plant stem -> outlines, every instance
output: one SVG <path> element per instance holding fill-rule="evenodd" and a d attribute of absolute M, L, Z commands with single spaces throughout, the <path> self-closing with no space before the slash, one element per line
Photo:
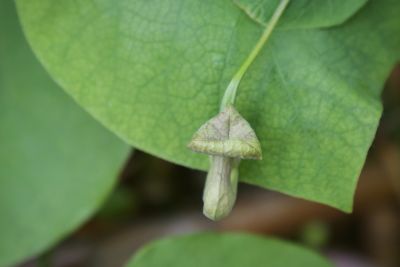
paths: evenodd
<path fill-rule="evenodd" d="M 261 37 L 249 55 L 238 70 L 233 77 L 226 90 L 222 99 L 220 107 L 220 111 L 224 110 L 227 105 L 233 105 L 236 97 L 236 92 L 241 80 L 246 72 L 270 37 L 280 18 L 287 6 L 290 0 L 281 0 L 278 6 L 274 12 L 263 33 Z"/>

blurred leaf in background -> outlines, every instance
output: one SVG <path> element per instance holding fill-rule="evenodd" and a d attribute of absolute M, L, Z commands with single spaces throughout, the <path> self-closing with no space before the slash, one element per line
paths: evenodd
<path fill-rule="evenodd" d="M 19 24 L 13 0 L 2 0 L 0 4 L 0 266 L 8 266 L 35 255 L 48 248 L 77 227 L 96 210 L 113 187 L 120 169 L 123 165 L 130 148 L 124 144 L 95 121 L 75 104 L 49 77 L 37 61 L 25 41 Z"/>
<path fill-rule="evenodd" d="M 258 267 L 288 267 L 292 266 L 301 267 L 333 267 L 328 261 L 310 250 L 283 241 L 246 234 L 224 234 L 203 233 L 192 235 L 168 238 L 153 242 L 141 249 L 126 267 L 156 267 L 163 266 L 186 267 L 190 266 L 225 267 L 241 267 L 245 266 Z"/>

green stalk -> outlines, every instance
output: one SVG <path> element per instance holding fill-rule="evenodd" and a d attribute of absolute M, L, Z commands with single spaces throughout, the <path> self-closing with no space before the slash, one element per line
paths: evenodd
<path fill-rule="evenodd" d="M 211 166 L 207 177 L 205 189 L 203 195 L 203 199 L 204 203 L 203 212 L 207 217 L 213 220 L 218 220 L 228 215 L 230 212 L 236 200 L 236 194 L 238 181 L 240 158 L 235 159 L 223 156 L 211 156 Z M 290 0 L 281 0 L 259 40 L 249 55 L 240 67 L 233 77 L 226 90 L 220 105 L 220 112 L 224 111 L 227 106 L 233 106 L 235 101 L 237 90 L 241 80 L 248 69 L 269 39 L 281 16 L 289 3 Z"/>
<path fill-rule="evenodd" d="M 220 112 L 218 116 L 211 119 L 202 126 L 192 139 L 189 146 L 192 150 L 210 155 L 210 168 L 207 176 L 205 188 L 203 194 L 203 213 L 209 218 L 213 220 L 219 220 L 229 214 L 236 200 L 239 171 L 239 166 L 241 158 L 261 159 L 261 147 L 256 135 L 250 125 L 233 107 L 235 101 L 237 89 L 241 80 L 248 69 L 269 39 L 279 20 L 290 0 L 281 0 L 259 40 L 249 55 L 240 67 L 233 77 L 227 88 L 221 101 Z M 244 148 L 250 141 L 256 145 L 257 157 L 245 155 L 245 152 L 249 153 L 248 149 Z M 240 138 L 235 141 L 241 141 L 241 146 L 239 150 L 235 150 L 231 143 L 229 143 L 230 137 Z M 215 129 L 225 129 L 224 132 L 215 132 Z M 218 136 L 214 136 L 210 142 L 210 133 Z M 231 128 L 231 122 L 234 122 L 235 128 Z"/>
<path fill-rule="evenodd" d="M 257 56 L 260 52 L 263 47 L 268 41 L 280 18 L 290 1 L 291 0 L 281 0 L 281 1 L 276 9 L 262 35 L 257 43 L 249 55 L 238 70 L 233 77 L 226 90 L 222 99 L 220 107 L 220 111 L 224 110 L 226 106 L 230 105 L 234 105 L 235 100 L 238 87 L 244 75 Z"/>

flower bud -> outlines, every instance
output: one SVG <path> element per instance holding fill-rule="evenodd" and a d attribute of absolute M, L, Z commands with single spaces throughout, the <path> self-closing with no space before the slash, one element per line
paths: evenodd
<path fill-rule="evenodd" d="M 205 123 L 194 135 L 188 146 L 193 151 L 210 155 L 211 163 L 207 178 L 203 196 L 204 207 L 203 212 L 207 217 L 213 220 L 219 220 L 229 214 L 235 202 L 238 180 L 238 168 L 240 159 L 262 159 L 261 147 L 257 137 L 250 125 L 236 110 L 233 106 L 228 106 L 216 116 Z"/>

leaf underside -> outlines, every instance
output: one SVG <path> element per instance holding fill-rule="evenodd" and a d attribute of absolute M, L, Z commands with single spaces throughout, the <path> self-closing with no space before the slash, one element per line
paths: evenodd
<path fill-rule="evenodd" d="M 13 0 L 0 1 L 0 158 L 0 266 L 11 266 L 48 248 L 60 239 L 72 231 L 91 215 L 100 204 L 114 185 L 118 172 L 127 155 L 129 149 L 88 115 L 65 94 L 48 76 L 34 57 L 23 37 L 19 24 Z"/>
<path fill-rule="evenodd" d="M 256 43 L 263 28 L 232 2 L 224 0 L 115 0 L 87 1 L 17 0 L 19 14 L 31 45 L 42 62 L 62 87 L 96 118 L 133 146 L 179 164 L 200 169 L 207 169 L 208 157 L 191 152 L 185 147 L 192 135 L 203 123 L 216 114 L 224 91 L 233 75 Z M 351 211 L 354 189 L 368 149 L 374 136 L 381 113 L 380 94 L 385 80 L 395 62 L 400 57 L 400 2 L 396 0 L 371 0 L 340 27 L 309 29 L 277 30 L 244 77 L 237 95 L 237 110 L 250 122 L 262 145 L 263 160 L 242 162 L 240 176 L 243 181 L 304 198 L 328 204 L 346 211 Z"/>

